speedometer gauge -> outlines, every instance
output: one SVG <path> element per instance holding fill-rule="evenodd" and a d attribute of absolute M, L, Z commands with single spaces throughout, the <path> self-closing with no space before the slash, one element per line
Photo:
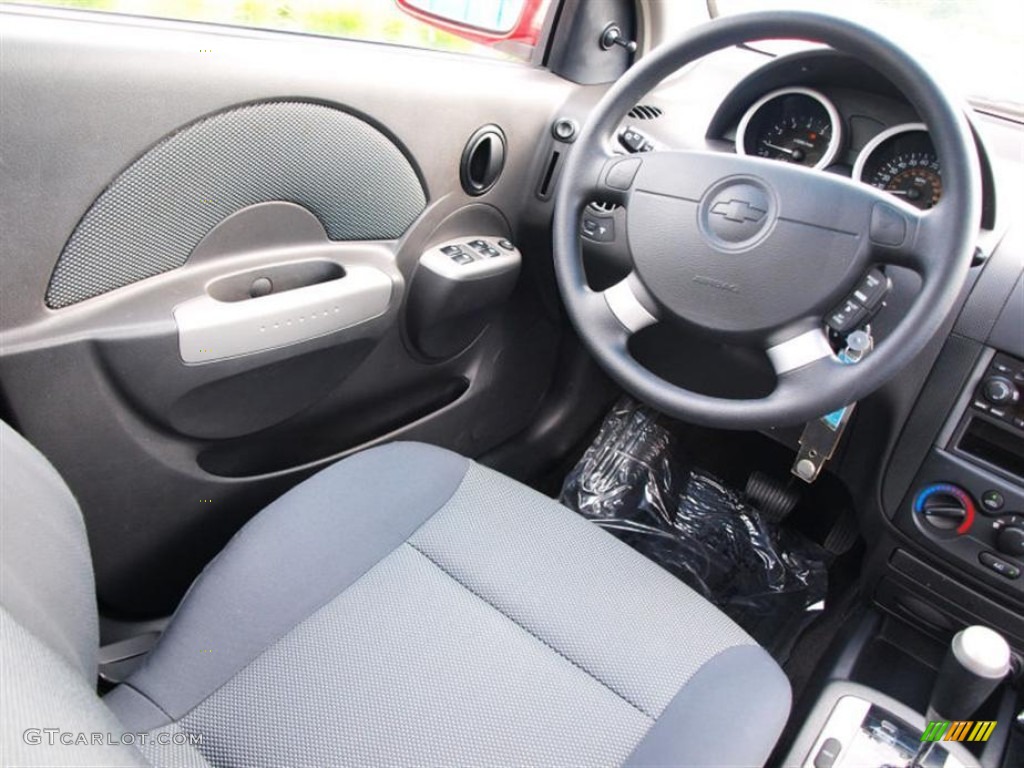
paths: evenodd
<path fill-rule="evenodd" d="M 854 169 L 854 178 L 886 191 L 921 209 L 929 209 L 939 202 L 942 192 L 941 167 L 925 124 L 912 123 L 896 126 L 881 132 L 866 145 L 858 157 Z"/>
<path fill-rule="evenodd" d="M 759 156 L 809 167 L 824 168 L 832 162 L 839 151 L 841 140 L 841 122 L 838 112 L 831 101 L 816 91 L 807 88 L 791 87 L 771 92 L 752 105 L 741 119 L 737 132 L 736 149 L 739 154 Z"/>

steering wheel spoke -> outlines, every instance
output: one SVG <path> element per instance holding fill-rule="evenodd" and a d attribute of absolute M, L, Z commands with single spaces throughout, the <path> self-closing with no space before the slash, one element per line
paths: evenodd
<path fill-rule="evenodd" d="M 580 307 L 587 320 L 589 328 L 593 330 L 600 342 L 624 350 L 631 336 L 659 321 L 658 312 L 644 290 L 634 272 L 627 277 L 603 291 L 585 290 Z"/>
<path fill-rule="evenodd" d="M 632 273 L 626 278 L 600 293 L 608 309 L 618 322 L 630 334 L 634 334 L 645 328 L 658 322 L 657 310 L 653 301 L 647 295 L 636 274 Z"/>
<path fill-rule="evenodd" d="M 640 331 L 658 322 L 657 310 L 653 308 L 635 274 L 631 273 L 628 277 L 603 291 L 586 290 L 580 295 L 577 307 L 590 332 L 584 340 L 601 348 L 614 350 L 623 359 L 630 359 L 628 348 L 630 338 Z"/>
<path fill-rule="evenodd" d="M 823 360 L 835 359 L 835 355 L 823 328 L 817 327 L 797 334 L 766 349 L 766 353 L 777 375 L 781 379 L 795 371 Z"/>

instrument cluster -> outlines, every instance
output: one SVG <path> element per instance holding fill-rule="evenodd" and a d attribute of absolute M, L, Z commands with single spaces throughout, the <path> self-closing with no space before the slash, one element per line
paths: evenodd
<path fill-rule="evenodd" d="M 763 96 L 750 106 L 741 118 L 736 134 L 735 145 L 737 153 L 826 170 L 835 162 L 846 140 L 843 121 L 837 108 L 827 96 L 814 89 L 794 86 L 775 90 Z M 853 178 L 886 191 L 921 209 L 928 209 L 938 203 L 942 193 L 941 167 L 927 129 L 923 123 L 905 123 L 885 129 L 871 139 L 858 154 L 853 169 Z"/>

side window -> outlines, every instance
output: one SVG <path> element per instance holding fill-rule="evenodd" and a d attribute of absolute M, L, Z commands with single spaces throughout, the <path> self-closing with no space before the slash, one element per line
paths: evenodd
<path fill-rule="evenodd" d="M 501 58 L 529 59 L 551 0 L 13 0 L 13 4 L 44 6 L 286 31 Z M 456 12 L 465 17 L 463 24 L 446 23 L 438 14 L 450 17 Z M 532 33 L 532 38 L 524 41 L 521 31 L 525 27 Z"/>

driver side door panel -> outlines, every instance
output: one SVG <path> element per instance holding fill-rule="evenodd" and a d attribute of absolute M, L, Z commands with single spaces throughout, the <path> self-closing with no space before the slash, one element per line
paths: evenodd
<path fill-rule="evenodd" d="M 144 617 L 169 612 L 199 570 L 249 516 L 292 485 L 349 452 L 384 439 L 418 439 L 477 456 L 523 429 L 545 394 L 554 365 L 561 324 L 543 306 L 535 276 L 548 252 L 523 248 L 520 278 L 508 299 L 489 308 L 482 330 L 452 354 L 429 358 L 410 341 L 407 307 L 421 253 L 445 240 L 470 235 L 529 240 L 520 220 L 536 185 L 538 139 L 569 94 L 564 80 L 523 65 L 372 44 L 158 22 L 113 20 L 84 16 L 5 12 L 2 17 L 5 182 L 0 190 L 0 233 L 3 267 L 0 373 L 6 416 L 53 461 L 72 487 L 86 515 L 101 604 L 112 614 Z M 486 195 L 469 196 L 460 184 L 459 165 L 466 141 L 483 125 L 498 125 L 506 140 L 504 173 Z"/>

